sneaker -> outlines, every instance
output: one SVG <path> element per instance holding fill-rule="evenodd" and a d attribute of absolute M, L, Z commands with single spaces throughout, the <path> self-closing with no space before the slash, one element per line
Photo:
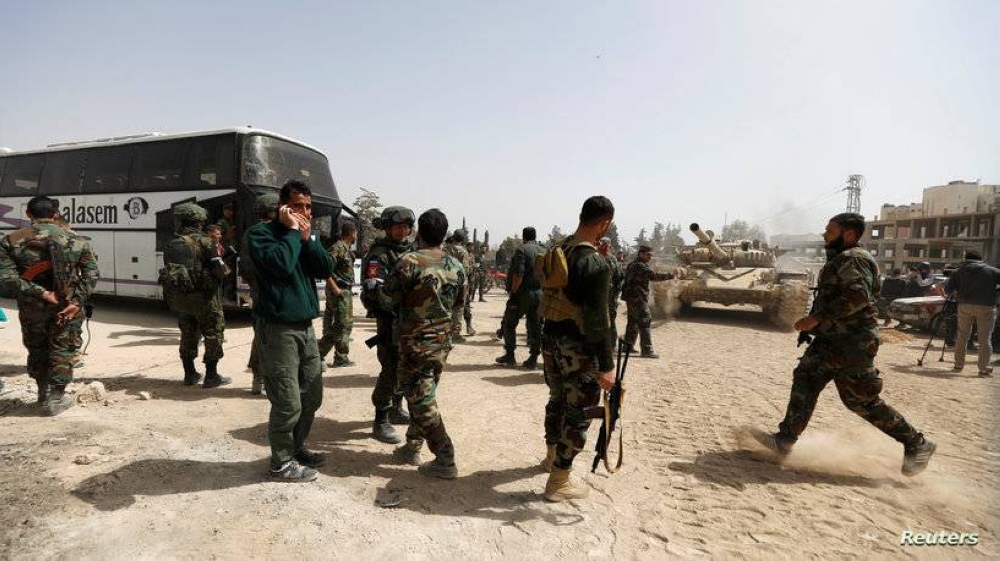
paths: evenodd
<path fill-rule="evenodd" d="M 640 353 L 639 357 L 642 358 L 656 359 L 661 358 L 659 354 L 653 351 L 648 351 Z"/>
<path fill-rule="evenodd" d="M 467 326 L 466 332 L 466 336 L 469 337 L 476 335 L 477 331 L 473 328 L 471 326 Z"/>
<path fill-rule="evenodd" d="M 981 378 L 988 378 L 993 376 L 991 375 L 993 375 L 991 370 L 989 370 L 985 371 L 979 372 L 978 376 Z"/>
<path fill-rule="evenodd" d="M 435 460 L 423 463 L 418 468 L 418 472 L 425 476 L 446 479 L 455 479 L 458 474 L 457 466 L 453 463 L 447 464 L 442 461 L 438 458 L 433 459 Z"/>
<path fill-rule="evenodd" d="M 318 472 L 311 468 L 304 466 L 293 460 L 286 463 L 278 470 L 270 469 L 270 477 L 276 479 L 288 482 L 307 482 L 315 480 L 318 476 Z"/>
<path fill-rule="evenodd" d="M 329 367 L 338 368 L 350 367 L 355 365 L 355 362 L 343 357 L 338 356 L 332 361 L 327 364 Z"/>
<path fill-rule="evenodd" d="M 202 384 L 203 389 L 211 389 L 230 384 L 233 380 L 229 377 L 221 376 L 220 374 L 215 376 L 206 376 Z"/>
<path fill-rule="evenodd" d="M 917 445 L 905 447 L 904 456 L 901 472 L 906 476 L 914 476 L 925 470 L 930 458 L 936 450 L 936 445 L 930 440 L 924 437 L 922 443 Z"/>
<path fill-rule="evenodd" d="M 303 449 L 294 454 L 294 459 L 300 464 L 312 468 L 322 467 L 325 463 L 325 456 L 322 454 Z"/>
<path fill-rule="evenodd" d="M 753 438 L 771 452 L 781 457 L 787 456 L 792 450 L 794 443 L 789 442 L 786 438 L 781 437 L 779 433 L 766 433 L 759 431 L 753 431 Z"/>

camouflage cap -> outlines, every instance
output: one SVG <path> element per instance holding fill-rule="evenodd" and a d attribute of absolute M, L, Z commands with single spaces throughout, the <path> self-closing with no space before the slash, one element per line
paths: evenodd
<path fill-rule="evenodd" d="M 275 211 L 279 203 L 279 198 L 277 193 L 266 193 L 256 197 L 255 202 L 255 213 L 260 217 L 265 217 L 269 213 Z"/>
<path fill-rule="evenodd" d="M 415 222 L 415 218 L 413 212 L 408 208 L 400 206 L 389 206 L 382 210 L 380 217 L 373 221 L 373 226 L 380 229 L 387 229 L 396 224 L 400 224 L 404 223 L 408 224 L 412 227 Z"/>
<path fill-rule="evenodd" d="M 194 203 L 184 203 L 173 207 L 173 216 L 177 219 L 184 221 L 194 222 L 207 220 L 207 213 L 204 208 Z"/>

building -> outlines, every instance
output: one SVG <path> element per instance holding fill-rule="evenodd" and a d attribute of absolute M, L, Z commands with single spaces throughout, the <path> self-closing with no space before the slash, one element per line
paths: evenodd
<path fill-rule="evenodd" d="M 818 234 L 777 234 L 769 237 L 770 245 L 778 249 L 784 255 L 803 258 L 812 258 L 825 259 L 825 254 L 824 241 L 822 235 Z"/>
<path fill-rule="evenodd" d="M 953 181 L 949 184 L 924 188 L 922 202 L 905 205 L 883 205 L 879 216 L 871 223 L 862 239 L 862 245 L 871 251 L 883 270 L 900 269 L 904 271 L 910 266 L 926 261 L 936 270 L 960 263 L 966 251 L 973 250 L 981 252 L 987 262 L 994 264 L 1000 263 L 1000 185 L 983 185 L 978 182 Z"/>

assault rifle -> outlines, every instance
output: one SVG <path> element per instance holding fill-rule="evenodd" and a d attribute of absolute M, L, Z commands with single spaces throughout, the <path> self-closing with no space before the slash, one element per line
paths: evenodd
<path fill-rule="evenodd" d="M 798 333 L 797 344 L 797 348 L 805 344 L 810 345 L 814 337 L 808 333 L 810 332 L 802 331 Z M 814 313 L 816 306 L 816 295 L 819 290 L 819 286 L 811 288 L 813 295 L 813 301 L 809 311 L 809 316 Z"/>
<path fill-rule="evenodd" d="M 620 423 L 621 412 L 625 394 L 624 376 L 631 350 L 631 345 L 626 344 L 624 340 L 619 339 L 617 352 L 615 384 L 610 391 L 603 392 L 603 405 L 585 408 L 585 414 L 588 419 L 603 418 L 595 450 L 596 454 L 592 464 L 592 473 L 596 472 L 597 468 L 602 461 L 609 473 L 615 473 L 623 464 L 623 432 L 620 426 L 618 431 L 619 449 L 616 464 L 613 468 L 608 460 L 608 451 L 616 425 Z"/>

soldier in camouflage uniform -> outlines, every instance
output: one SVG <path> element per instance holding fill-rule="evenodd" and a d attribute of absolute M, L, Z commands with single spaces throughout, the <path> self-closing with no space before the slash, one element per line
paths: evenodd
<path fill-rule="evenodd" d="M 471 274 L 473 263 L 470 255 L 464 246 L 466 235 L 464 230 L 456 230 L 453 234 L 450 241 L 444 247 L 444 251 L 461 263 L 466 276 L 468 289 L 471 290 Z M 462 310 L 461 317 L 457 311 L 452 320 L 452 342 L 464 342 L 465 338 L 461 333 L 461 322 L 464 317 L 466 328 L 466 336 L 474 336 L 477 332 L 472 326 L 471 298 L 466 298 Z"/>
<path fill-rule="evenodd" d="M 398 337 L 395 331 L 397 304 L 385 292 L 385 282 L 401 256 L 412 249 L 412 245 L 408 240 L 414 224 L 414 215 L 410 209 L 398 206 L 385 207 L 377 219 L 373 221 L 373 226 L 385 231 L 385 236 L 373 243 L 363 261 L 361 300 L 366 309 L 376 317 L 377 355 L 381 368 L 372 396 L 375 413 L 373 424 L 373 437 L 380 441 L 393 444 L 403 442 L 391 424 L 409 424 L 411 418 L 402 407 L 403 396 L 398 387 L 397 371 L 398 367 Z"/>
<path fill-rule="evenodd" d="M 206 210 L 193 203 L 184 203 L 174 207 L 173 212 L 176 226 L 175 237 L 168 242 L 164 250 L 164 268 L 160 272 L 160 282 L 163 286 L 166 300 L 173 311 L 177 314 L 181 337 L 179 353 L 184 369 L 184 385 L 196 385 L 203 377 L 194 366 L 200 340 L 204 337 L 205 350 L 203 360 L 206 366 L 203 388 L 213 388 L 231 383 L 231 379 L 218 374 L 217 366 L 224 353 L 222 347 L 225 319 L 218 295 L 221 281 L 229 274 L 229 269 L 217 254 L 215 242 L 201 231 L 207 216 Z"/>
<path fill-rule="evenodd" d="M 525 317 L 529 355 L 521 366 L 526 369 L 536 369 L 541 343 L 541 318 L 537 312 L 541 301 L 541 286 L 534 273 L 535 259 L 545 251 L 536 240 L 536 229 L 529 226 L 522 229 L 522 238 L 525 242 L 513 252 L 507 274 L 507 286 L 509 294 L 502 323 L 503 336 L 505 352 L 494 361 L 498 364 L 508 366 L 516 365 L 515 351 L 516 347 L 516 329 L 521 317 Z"/>
<path fill-rule="evenodd" d="M 454 448 L 446 430 L 436 402 L 436 394 L 442 371 L 451 348 L 451 314 L 460 308 L 464 299 L 467 282 L 464 267 L 440 248 L 448 227 L 447 217 L 436 208 L 421 214 L 418 224 L 418 249 L 402 256 L 386 282 L 385 292 L 396 303 L 399 310 L 398 324 L 399 336 L 399 382 L 409 406 L 411 419 L 406 435 L 406 443 L 395 452 L 396 457 L 412 465 L 419 465 L 422 474 L 451 480 L 457 476 Z M 435 457 L 433 461 L 420 464 L 420 452 L 425 439 Z"/>
<path fill-rule="evenodd" d="M 541 312 L 544 318 L 543 334 L 544 372 L 550 398 L 545 407 L 545 438 L 547 453 L 542 465 L 550 474 L 545 489 L 545 498 L 551 502 L 583 498 L 588 495 L 588 488 L 570 480 L 570 471 L 575 457 L 585 446 L 590 420 L 586 418 L 585 408 L 599 404 L 601 390 L 610 391 L 615 381 L 613 350 L 614 341 L 607 316 L 610 285 L 610 271 L 606 261 L 598 254 L 595 245 L 600 237 L 605 235 L 613 220 L 614 206 L 605 196 L 594 196 L 585 200 L 576 232 L 558 244 L 567 258 L 568 282 L 562 289 L 544 284 Z"/>
<path fill-rule="evenodd" d="M 38 402 L 45 405 L 50 415 L 57 415 L 75 404 L 75 397 L 65 392 L 66 387 L 72 380 L 75 357 L 81 343 L 80 333 L 84 309 L 95 287 L 99 274 L 95 255 L 85 239 L 59 226 L 55 221 L 59 206 L 55 199 L 39 196 L 29 200 L 26 210 L 32 226 L 11 232 L 0 240 L 0 284 L 17 298 L 23 342 L 28 352 L 27 370 L 38 386 Z"/>
<path fill-rule="evenodd" d="M 649 264 L 652 256 L 652 248 L 642 244 L 638 249 L 637 257 L 628 267 L 625 272 L 621 297 L 626 302 L 627 310 L 627 323 L 624 338 L 626 344 L 633 348 L 637 337 L 641 338 L 641 352 L 639 356 L 646 358 L 659 358 L 658 354 L 653 351 L 650 331 L 651 317 L 648 307 L 649 291 L 649 282 L 668 280 L 674 278 L 670 273 L 656 273 Z"/>
<path fill-rule="evenodd" d="M 250 288 L 250 295 L 252 304 L 251 313 L 254 318 L 253 326 L 254 333 L 248 365 L 253 375 L 251 390 L 252 395 L 261 395 L 263 388 L 263 379 L 261 373 L 259 351 L 257 344 L 256 321 L 254 311 L 258 295 L 254 278 L 254 264 L 249 252 L 248 232 L 244 233 L 239 258 L 239 269 L 241 278 Z M 255 197 L 255 213 L 259 223 L 266 223 L 276 218 L 279 196 L 274 193 L 267 193 Z"/>
<path fill-rule="evenodd" d="M 353 222 L 345 221 L 341 226 L 339 240 L 328 249 L 334 264 L 334 276 L 326 280 L 326 302 L 324 311 L 322 336 L 318 343 L 321 361 L 325 358 L 331 349 L 335 349 L 335 356 L 329 367 L 348 367 L 355 364 L 348 359 L 353 319 L 353 296 L 351 289 L 354 283 L 354 254 L 352 248 L 357 238 L 357 227 Z"/>
<path fill-rule="evenodd" d="M 618 299 L 621 293 L 624 282 L 624 272 L 620 263 L 611 250 L 611 240 L 607 237 L 602 237 L 598 246 L 598 250 L 608 264 L 611 271 L 611 283 L 608 301 L 609 320 L 611 329 L 614 335 L 616 341 L 618 337 L 616 323 Z"/>
<path fill-rule="evenodd" d="M 847 408 L 904 445 L 903 475 L 914 476 L 925 468 L 936 447 L 901 415 L 879 397 L 883 381 L 873 362 L 880 344 L 876 303 L 879 293 L 879 273 L 877 263 L 869 253 L 857 245 L 865 227 L 864 219 L 860 214 L 844 213 L 833 217 L 828 224 L 824 236 L 825 245 L 831 257 L 821 271 L 818 280 L 818 290 L 810 315 L 797 321 L 794 329 L 809 334 L 814 338 L 794 371 L 790 398 L 785 416 L 777 433 L 756 435 L 764 445 L 781 456 L 787 455 L 809 422 L 821 391 L 832 380 Z"/>

